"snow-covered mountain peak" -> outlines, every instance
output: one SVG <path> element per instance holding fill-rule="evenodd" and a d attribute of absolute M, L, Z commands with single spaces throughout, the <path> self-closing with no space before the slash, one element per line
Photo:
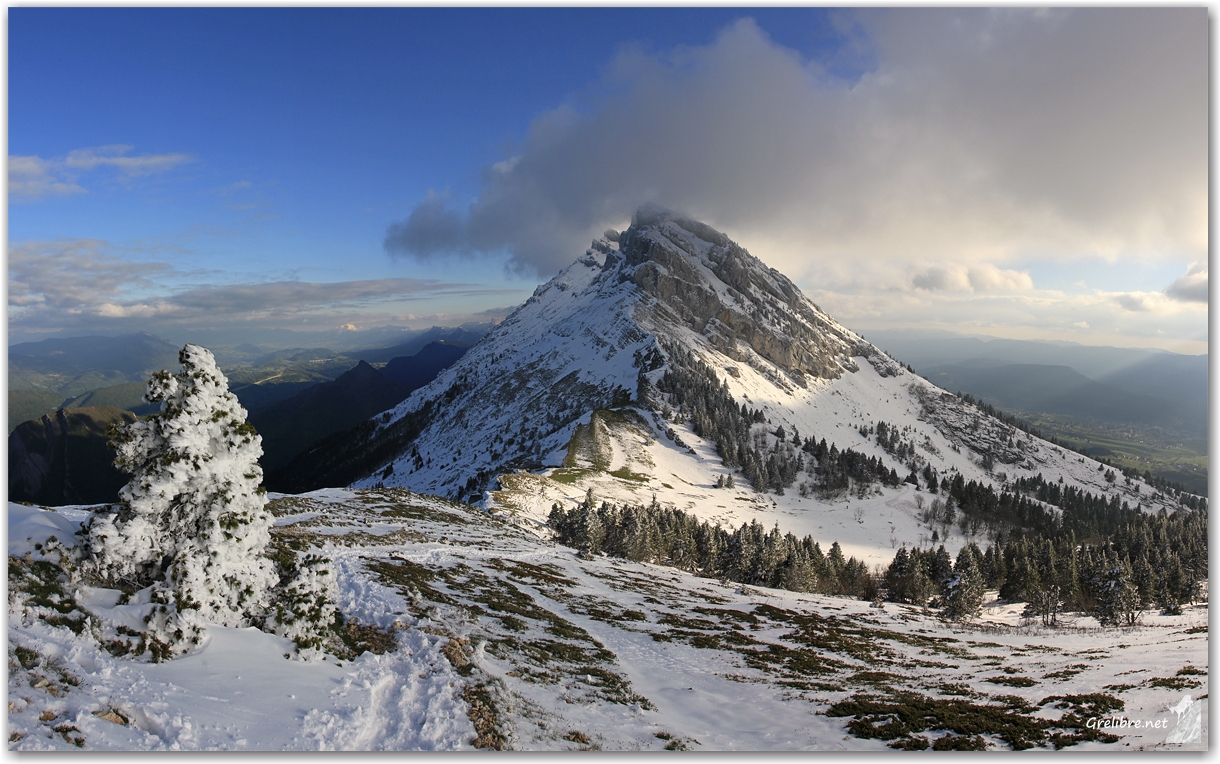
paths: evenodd
<path fill-rule="evenodd" d="M 675 320 L 707 338 L 714 347 L 735 360 L 744 360 L 751 350 L 801 381 L 803 375 L 832 379 L 855 367 L 850 359 L 861 339 L 808 300 L 787 277 L 766 265 L 723 234 L 702 223 L 649 204 L 637 212 L 631 228 L 620 236 L 619 243 L 624 264 L 620 278 L 629 279 L 655 300 L 663 315 L 662 323 Z"/>
<path fill-rule="evenodd" d="M 1122 505 L 1172 509 L 1175 501 L 1132 479 L 1118 481 L 1098 463 L 1045 442 L 918 377 L 810 302 L 791 281 L 709 226 L 655 206 L 641 207 L 627 231 L 606 233 L 428 386 L 354 431 L 313 448 L 290 466 L 294 491 L 341 484 L 359 487 L 393 486 L 481 503 L 487 508 L 544 521 L 552 503 L 579 501 L 589 489 L 609 501 L 648 503 L 652 498 L 728 525 L 758 519 L 796 532 L 836 537 L 861 558 L 881 562 L 900 540 L 926 545 L 933 534 L 919 490 L 976 482 L 995 494 L 1028 495 L 1053 482 Z M 940 537 L 955 547 L 984 526 L 978 524 L 949 539 L 943 526 Z"/>

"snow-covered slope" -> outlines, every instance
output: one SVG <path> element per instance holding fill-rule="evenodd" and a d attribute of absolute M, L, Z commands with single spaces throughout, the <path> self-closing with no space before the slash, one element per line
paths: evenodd
<path fill-rule="evenodd" d="M 156 665 L 109 654 L 104 634 L 118 624 L 137 628 L 141 603 L 117 604 L 119 591 L 69 587 L 44 544 L 52 534 L 67 541 L 89 512 L 9 505 L 9 747 L 18 750 L 469 750 L 472 746 L 529 750 L 885 750 L 888 742 L 958 747 L 1206 750 L 1208 700 L 1201 701 L 1201 741 L 1185 746 L 1165 742 L 1178 724 L 1172 710 L 1208 694 L 1207 605 L 1189 606 L 1178 617 L 1147 613 L 1137 628 L 1101 629 L 1091 617 L 1064 617 L 1055 630 L 1020 622 L 1020 604 L 987 603 L 978 623 L 958 625 L 917 607 L 742 586 L 666 568 L 605 557 L 585 558 L 467 505 L 386 488 L 272 497 L 276 536 L 318 549 L 336 564 L 339 606 L 349 625 L 358 622 L 378 632 L 373 648 L 356 657 L 290 661 L 291 642 L 256 630 L 208 626 L 204 643 L 188 656 Z M 1111 729 L 1119 738 L 1105 743 L 1089 719 L 1138 719 L 1145 727 Z M 922 703 L 911 728 L 889 729 L 888 714 Z"/>
<path fill-rule="evenodd" d="M 717 231 L 669 211 L 651 206 L 639 210 L 630 229 L 597 239 L 583 256 L 549 282 L 433 383 L 372 421 L 357 438 L 319 448 L 298 469 L 310 479 L 327 480 L 325 463 L 343 455 L 342 481 L 359 487 L 394 486 L 481 503 L 487 508 L 542 519 L 554 501 L 579 501 L 591 487 L 599 498 L 646 503 L 652 499 L 731 524 L 757 519 L 791 532 L 841 540 L 846 550 L 875 562 L 888 561 L 896 544 L 929 542 L 932 529 L 920 519 L 913 485 L 834 491 L 816 490 L 811 459 L 786 491 L 754 491 L 739 469 L 726 468 L 713 441 L 700 437 L 657 386 L 680 352 L 707 366 L 735 403 L 763 413 L 751 434 L 761 454 L 775 448 L 777 427 L 794 443 L 793 434 L 879 459 L 902 478 L 929 467 L 940 478 L 976 480 L 1002 490 L 1015 479 L 1036 477 L 1150 509 L 1173 509 L 1178 503 L 1137 480 L 1107 480 L 1101 464 L 1024 433 L 922 379 L 818 308 L 787 279 Z M 595 433 L 602 457 L 591 461 L 572 440 L 577 432 Z M 718 477 L 735 472 L 735 489 L 714 489 Z M 881 422 L 895 435 L 884 446 L 875 435 Z M 613 409 L 623 415 L 593 423 L 594 412 Z M 951 529 L 950 551 L 966 539 Z"/>

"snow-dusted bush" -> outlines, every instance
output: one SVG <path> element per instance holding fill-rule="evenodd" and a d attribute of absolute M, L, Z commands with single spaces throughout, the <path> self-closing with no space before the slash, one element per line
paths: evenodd
<path fill-rule="evenodd" d="M 158 660 L 188 649 L 197 640 L 203 621 L 228 626 L 245 626 L 264 615 L 269 604 L 269 592 L 277 579 L 274 566 L 265 554 L 272 522 L 261 487 L 261 442 L 208 349 L 189 344 L 178 355 L 183 368 L 177 375 L 161 370 L 150 379 L 145 400 L 162 403 L 160 414 L 113 429 L 111 445 L 117 451 L 116 466 L 134 476 L 120 492 L 121 505 L 111 514 L 95 516 L 88 529 L 86 570 L 101 580 L 130 589 L 151 586 L 155 608 L 148 622 L 147 645 Z"/>
<path fill-rule="evenodd" d="M 305 554 L 295 557 L 292 570 L 285 570 L 281 585 L 275 592 L 274 603 L 266 618 L 266 628 L 283 637 L 291 639 L 304 656 L 314 655 L 324 648 L 336 615 L 335 601 L 337 594 L 336 575 L 330 560 L 317 554 Z"/>

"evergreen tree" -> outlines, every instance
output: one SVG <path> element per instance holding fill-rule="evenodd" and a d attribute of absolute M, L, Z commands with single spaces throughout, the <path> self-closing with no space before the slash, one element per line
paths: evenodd
<path fill-rule="evenodd" d="M 983 579 L 976 556 L 968 545 L 960 551 L 951 577 L 944 586 L 943 591 L 944 602 L 943 613 L 946 617 L 956 620 L 971 620 L 979 615 L 983 597 Z"/>
<path fill-rule="evenodd" d="M 1156 600 L 1156 604 L 1165 615 L 1181 615 L 1182 596 L 1186 588 L 1185 584 L 1186 578 L 1179 559 L 1173 552 L 1169 552 L 1166 560 L 1162 566 L 1163 572 L 1159 579 Z"/>
<path fill-rule="evenodd" d="M 145 634 L 145 645 L 159 661 L 197 645 L 204 622 L 234 627 L 248 626 L 266 613 L 277 577 L 275 567 L 265 555 L 272 522 L 261 483 L 261 442 L 208 350 L 188 343 L 178 355 L 183 370 L 176 375 L 162 370 L 150 378 L 145 400 L 162 403 L 160 413 L 111 430 L 111 446 L 117 451 L 116 466 L 134 477 L 120 492 L 120 505 L 114 513 L 96 515 L 88 528 L 86 570 L 105 582 L 125 588 L 151 587 L 155 608 Z"/>
<path fill-rule="evenodd" d="M 1082 612 L 1087 612 L 1090 608 L 1084 597 L 1081 582 L 1078 559 L 1073 538 L 1069 548 L 1072 552 L 1066 556 L 1064 572 L 1062 576 L 1063 584 L 1061 588 L 1064 609 Z"/>
<path fill-rule="evenodd" d="M 779 587 L 787 590 L 802 592 L 811 592 L 816 590 L 817 580 L 813 568 L 797 551 L 793 550 L 779 570 Z"/>
<path fill-rule="evenodd" d="M 1132 565 L 1132 583 L 1136 586 L 1142 607 L 1150 605 L 1155 601 L 1157 592 L 1157 577 L 1153 567 L 1150 562 L 1144 548 L 1131 555 Z"/>
<path fill-rule="evenodd" d="M 1102 625 L 1117 626 L 1121 625 L 1132 626 L 1137 623 L 1140 611 L 1138 590 L 1132 582 L 1132 573 L 1129 561 L 1125 558 L 1119 560 L 1111 559 L 1103 570 L 1103 576 L 1099 582 L 1095 616 Z"/>
<path fill-rule="evenodd" d="M 1027 605 L 1024 612 L 1025 617 L 1039 617 L 1044 626 L 1053 626 L 1057 624 L 1057 616 L 1062 606 L 1060 579 L 1053 544 L 1047 539 L 1039 556 L 1037 568 L 1028 578 L 1026 584 Z"/>
<path fill-rule="evenodd" d="M 953 573 L 952 560 L 942 543 L 937 549 L 931 561 L 929 572 L 929 577 L 935 587 L 942 588 L 949 581 Z"/>
<path fill-rule="evenodd" d="M 576 538 L 576 544 L 582 556 L 590 557 L 599 553 L 606 536 L 604 527 L 599 516 L 599 512 L 593 508 L 591 501 L 586 501 L 580 505 L 579 512 L 574 529 Z"/>
<path fill-rule="evenodd" d="M 906 601 L 902 583 L 911 573 L 911 559 L 904 544 L 898 551 L 886 572 L 885 581 L 891 600 L 901 602 Z"/>
<path fill-rule="evenodd" d="M 933 586 L 927 575 L 922 557 L 918 553 L 908 554 L 904 544 L 896 554 L 886 573 L 885 578 L 890 600 L 924 606 L 933 591 Z"/>

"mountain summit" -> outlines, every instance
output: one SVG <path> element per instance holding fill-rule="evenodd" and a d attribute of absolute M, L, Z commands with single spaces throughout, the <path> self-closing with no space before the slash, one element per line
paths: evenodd
<path fill-rule="evenodd" d="M 850 359 L 862 340 L 809 301 L 787 277 L 766 265 L 724 235 L 706 225 L 652 204 L 636 212 L 632 227 L 618 237 L 619 252 L 608 251 L 604 269 L 620 281 L 629 280 L 655 301 L 651 317 L 655 326 L 682 325 L 704 337 L 716 349 L 734 360 L 747 361 L 753 352 L 799 380 L 803 374 L 836 379 L 845 369 L 854 371 L 855 365 Z"/>
<path fill-rule="evenodd" d="M 786 530 L 860 535 L 859 549 L 877 549 L 888 538 L 914 542 L 928 520 L 920 520 L 912 491 L 955 481 L 1003 486 L 1011 480 L 1057 481 L 1137 504 L 1173 503 L 1136 483 L 1116 487 L 1097 463 L 1045 442 L 913 374 L 807 299 L 793 283 L 717 230 L 672 211 L 648 204 L 638 210 L 628 230 L 608 231 L 448 369 L 394 408 L 303 453 L 275 477 L 284 490 L 303 491 L 328 485 L 395 486 L 483 503 L 488 509 L 544 520 L 551 504 L 578 501 L 591 489 L 601 498 L 646 503 L 652 498 L 728 523 L 782 519 Z"/>
<path fill-rule="evenodd" d="M 461 487 L 469 498 L 499 472 L 543 467 L 558 450 L 561 459 L 577 423 L 591 411 L 637 401 L 640 373 L 664 364 L 663 342 L 707 346 L 733 363 L 756 367 L 782 387 L 806 386 L 808 377 L 832 379 L 858 368 L 852 356 L 858 353 L 875 358 L 886 374 L 897 373 L 898 367 L 807 299 L 791 281 L 709 226 L 653 204 L 639 208 L 629 229 L 597 238 L 581 258 L 537 289 L 532 296 L 435 383 L 417 393 L 352 442 L 334 443 L 315 454 L 330 470 L 315 462 L 300 471 L 315 481 L 292 485 L 297 489 L 318 487 L 324 480 L 348 482 L 367 476 L 360 471 L 378 467 L 389 485 L 415 472 L 416 455 L 426 467 L 444 447 L 427 448 L 434 434 L 446 442 L 453 437 L 496 446 L 476 453 L 458 445 L 426 487 L 410 479 L 412 487 L 450 495 Z M 374 450 L 383 455 L 396 439 L 405 450 L 390 464 L 369 464 L 365 456 Z M 415 437 L 408 432 L 422 425 L 421 414 L 429 421 Z"/>

